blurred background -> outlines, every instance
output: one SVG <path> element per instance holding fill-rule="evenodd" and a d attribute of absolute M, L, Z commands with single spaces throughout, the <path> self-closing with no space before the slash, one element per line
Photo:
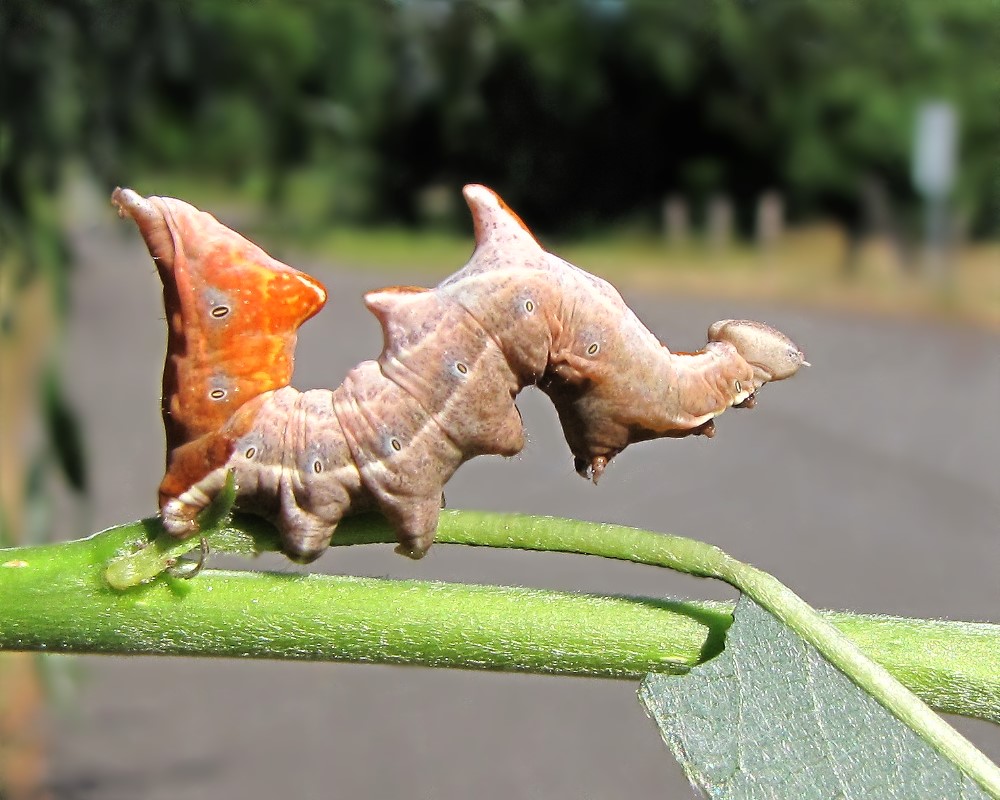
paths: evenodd
<path fill-rule="evenodd" d="M 575 479 L 551 409 L 527 392 L 522 405 L 531 441 L 524 457 L 467 465 L 448 492 L 450 504 L 616 521 L 707 538 L 777 574 L 814 604 L 894 613 L 996 620 L 998 422 L 987 409 L 1000 392 L 1000 256 L 996 55 L 1000 50 L 1000 15 L 984 0 L 862 2 L 566 0 L 308 2 L 4 0 L 0 19 L 0 543 L 13 544 L 86 534 L 151 512 L 162 459 L 158 398 L 163 335 L 157 280 L 136 232 L 117 223 L 106 199 L 116 184 L 191 201 L 331 286 L 330 308 L 302 332 L 296 386 L 334 386 L 350 366 L 379 352 L 379 329 L 360 307 L 362 291 L 391 283 L 435 283 L 461 265 L 472 247 L 460 186 L 477 181 L 495 188 L 552 250 L 615 282 L 651 328 L 675 349 L 697 349 L 708 322 L 723 317 L 762 316 L 793 334 L 816 366 L 808 376 L 767 391 L 757 411 L 724 417 L 717 441 L 643 444 L 621 457 L 597 491 Z M 213 797 L 230 793 L 426 797 L 642 797 L 689 791 L 624 684 L 349 666 L 3 656 L 0 660 L 0 797 Z M 418 567 L 371 549 L 321 559 L 327 571 L 528 584 L 609 592 L 731 597 L 695 581 L 561 557 L 437 550 Z M 1000 739 L 989 726 L 964 723 L 977 742 L 996 758 Z"/>

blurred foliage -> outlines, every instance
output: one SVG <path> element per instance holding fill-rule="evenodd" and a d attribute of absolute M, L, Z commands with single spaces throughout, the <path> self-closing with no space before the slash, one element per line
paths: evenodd
<path fill-rule="evenodd" d="M 45 375 L 42 398 L 46 429 L 49 435 L 50 442 L 54 444 L 52 457 L 70 488 L 79 493 L 86 492 L 88 483 L 83 443 L 79 420 L 65 398 L 61 378 L 57 371 L 50 368 Z"/>
<path fill-rule="evenodd" d="M 307 170 L 314 178 L 313 212 L 318 221 L 420 220 L 427 190 L 476 180 L 490 183 L 543 230 L 576 230 L 625 218 L 654 219 L 664 194 L 681 191 L 698 201 L 719 190 L 731 194 L 746 228 L 761 190 L 784 190 L 793 217 L 828 215 L 855 222 L 861 182 L 877 179 L 903 209 L 916 205 L 909 178 L 915 109 L 927 98 L 953 101 L 960 115 L 962 168 L 955 198 L 975 232 L 984 233 L 992 220 L 997 92 L 993 60 L 1000 47 L 1000 15 L 984 0 L 886 0 L 863 2 L 804 0 L 665 2 L 646 0 L 565 0 L 561 2 L 432 0 L 254 2 L 126 0 L 6 0 L 0 7 L 0 93 L 0 235 L 15 246 L 22 268 L 66 263 L 52 198 L 68 163 L 81 159 L 109 187 L 126 176 L 184 172 L 236 186 L 251 186 L 277 209 L 287 200 L 289 177 Z"/>
<path fill-rule="evenodd" d="M 382 203 L 400 213 L 412 212 L 413 186 L 439 181 L 457 184 L 473 176 L 500 187 L 509 201 L 544 228 L 606 220 L 638 210 L 654 211 L 668 190 L 700 198 L 721 190 L 734 196 L 747 224 L 757 195 L 771 186 L 784 190 L 796 215 L 832 214 L 851 224 L 863 179 L 879 179 L 901 205 L 914 204 L 909 175 L 914 118 L 920 102 L 939 97 L 955 103 L 961 119 L 963 172 L 956 196 L 980 231 L 989 221 L 997 120 L 993 59 L 1000 46 L 1000 15 L 982 1 L 889 0 L 857 3 L 768 0 L 761 2 L 594 2 L 503 4 L 489 14 L 470 4 L 445 4 L 449 12 L 427 13 L 427 4 L 405 4 L 415 34 L 408 46 L 421 52 L 424 79 L 396 82 L 397 100 L 379 138 Z"/>

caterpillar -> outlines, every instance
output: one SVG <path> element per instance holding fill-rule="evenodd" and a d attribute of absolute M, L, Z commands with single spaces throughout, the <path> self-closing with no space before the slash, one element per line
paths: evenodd
<path fill-rule="evenodd" d="M 485 186 L 469 185 L 463 191 L 474 222 L 475 249 L 467 265 L 433 289 L 399 286 L 368 292 L 363 301 L 381 324 L 385 340 L 381 356 L 353 367 L 339 387 L 300 392 L 290 386 L 297 329 L 323 307 L 327 292 L 317 280 L 278 261 L 210 215 L 176 198 L 142 196 L 129 189 L 116 189 L 111 199 L 120 215 L 136 222 L 162 280 L 168 335 L 161 402 L 167 449 L 166 471 L 158 492 L 163 528 L 179 538 L 197 533 L 197 516 L 223 488 L 228 471 L 234 472 L 238 508 L 268 518 L 280 531 L 283 553 L 305 564 L 325 551 L 342 516 L 369 508 L 382 512 L 397 533 L 399 553 L 415 558 L 423 557 L 435 537 L 443 487 L 462 463 L 478 455 L 512 456 L 524 448 L 524 433 L 515 398 L 525 386 L 537 385 L 554 403 L 578 473 L 597 482 L 610 461 L 631 443 L 657 438 L 715 434 L 714 418 L 731 406 L 752 407 L 761 385 L 790 377 L 808 362 L 793 340 L 763 323 L 729 319 L 710 325 L 706 347 L 695 353 L 672 353 L 639 320 L 611 285 L 546 251 L 502 199 Z"/>

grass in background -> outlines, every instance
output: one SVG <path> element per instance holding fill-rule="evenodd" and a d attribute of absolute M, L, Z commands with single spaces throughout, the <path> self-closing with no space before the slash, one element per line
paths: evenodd
<path fill-rule="evenodd" d="M 873 239 L 863 246 L 853 273 L 844 270 L 846 239 L 834 225 L 822 225 L 790 231 L 782 241 L 766 252 L 741 244 L 717 253 L 696 245 L 674 249 L 656 238 L 612 233 L 586 241 L 544 242 L 547 247 L 575 264 L 603 276 L 628 289 L 708 296 L 728 296 L 884 315 L 945 319 L 1000 330 L 1000 243 L 967 244 L 954 258 L 949 277 L 935 281 L 925 275 L 920 262 L 905 268 L 895 263 L 887 244 Z M 339 266 L 366 268 L 377 267 L 409 272 L 434 273 L 444 277 L 466 262 L 472 247 L 472 236 L 394 228 L 380 229 L 340 228 L 313 239 L 305 248 L 295 246 L 295 250 Z"/>
<path fill-rule="evenodd" d="M 694 236 L 687 246 L 671 246 L 660 237 L 631 230 L 611 231 L 582 240 L 542 240 L 545 246 L 578 266 L 601 275 L 626 289 L 708 296 L 727 296 L 883 315 L 944 319 L 1000 330 L 1000 242 L 968 243 L 953 254 L 950 272 L 945 278 L 928 278 L 919 252 L 912 265 L 900 265 L 886 242 L 872 238 L 863 245 L 851 273 L 845 267 L 847 238 L 835 224 L 817 224 L 788 231 L 773 247 L 765 250 L 740 242 L 717 252 Z M 371 227 L 328 223 L 332 211 L 347 202 L 330 197 L 329 187 L 336 177 L 312 171 L 289 176 L 280 213 L 262 211 L 266 188 L 264 181 L 250 177 L 237 187 L 190 176 L 166 175 L 147 176 L 134 185 L 139 192 L 177 196 L 213 213 L 283 259 L 324 261 L 339 268 L 377 269 L 444 277 L 464 265 L 473 248 L 471 225 L 466 233 L 439 228 Z"/>
<path fill-rule="evenodd" d="M 887 242 L 873 238 L 863 244 L 852 272 L 845 268 L 847 239 L 837 225 L 825 224 L 790 230 L 778 244 L 765 251 L 742 243 L 719 253 L 698 245 L 674 249 L 655 239 L 637 240 L 610 235 L 604 240 L 578 244 L 568 243 L 559 251 L 562 256 L 591 270 L 644 290 L 742 297 L 885 315 L 943 318 L 1000 330 L 1000 243 L 968 244 L 954 254 L 948 276 L 936 279 L 928 276 L 919 254 L 912 265 L 899 265 Z"/>

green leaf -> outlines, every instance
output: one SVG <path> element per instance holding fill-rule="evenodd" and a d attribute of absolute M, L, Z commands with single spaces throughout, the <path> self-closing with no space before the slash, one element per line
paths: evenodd
<path fill-rule="evenodd" d="M 927 742 L 822 657 L 815 648 L 745 596 L 739 600 L 723 653 L 683 676 L 651 674 L 644 679 L 639 695 L 692 782 L 706 791 L 710 797 L 737 800 L 753 798 L 865 798 L 869 800 L 939 800 L 943 798 L 987 798 L 991 796 Z"/>

